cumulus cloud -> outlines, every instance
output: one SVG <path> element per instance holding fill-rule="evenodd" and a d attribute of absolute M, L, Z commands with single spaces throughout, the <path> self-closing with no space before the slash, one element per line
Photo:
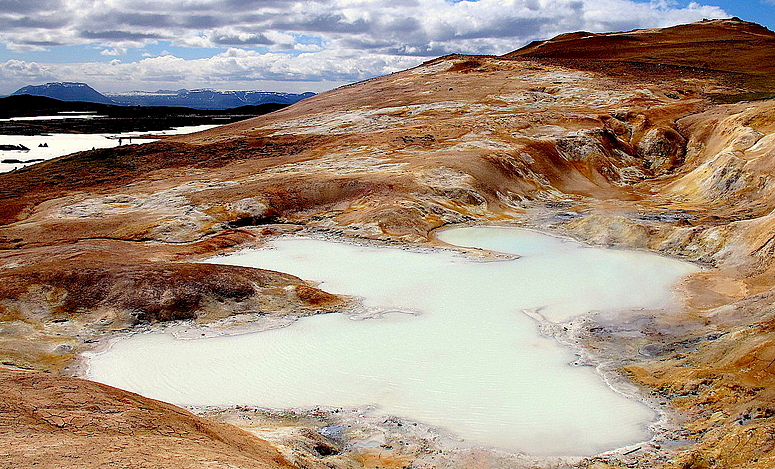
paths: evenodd
<path fill-rule="evenodd" d="M 100 55 L 107 56 L 121 56 L 126 55 L 127 51 L 127 49 L 122 47 L 113 47 L 115 48 L 105 49 L 100 52 Z"/>
<path fill-rule="evenodd" d="M 365 55 L 331 50 L 295 55 L 284 53 L 261 53 L 239 48 L 231 48 L 210 58 L 187 60 L 171 55 L 147 58 L 133 62 L 126 62 L 62 64 L 41 64 L 12 60 L 0 65 L 0 78 L 16 75 L 31 76 L 40 76 L 58 73 L 68 77 L 82 74 L 94 77 L 112 77 L 139 82 L 148 81 L 172 81 L 171 76 L 189 77 L 213 85 L 225 84 L 235 79 L 248 80 L 271 80 L 328 81 L 339 82 L 366 78 L 413 66 L 414 59 L 389 55 Z"/>
<path fill-rule="evenodd" d="M 135 73 L 153 82 L 181 77 L 216 84 L 252 80 L 351 81 L 415 65 L 431 57 L 451 53 L 504 54 L 532 40 L 547 38 L 563 32 L 582 30 L 597 32 L 672 25 L 702 19 L 728 16 L 721 8 L 695 3 L 680 7 L 670 0 L 641 1 L 627 0 L 390 0 L 167 0 L 0 0 L 0 40 L 7 49 L 19 51 L 38 50 L 65 45 L 97 46 L 105 56 L 123 55 L 138 48 L 141 56 L 146 46 L 163 41 L 174 47 L 207 48 L 223 51 L 205 59 L 186 60 L 169 56 L 148 58 L 120 65 L 121 73 Z M 55 75 L 64 76 L 79 67 L 106 81 L 112 76 L 119 77 L 116 67 L 105 63 L 37 65 Z M 10 79 L 27 73 L 8 63 L 0 67 L 0 76 Z"/>

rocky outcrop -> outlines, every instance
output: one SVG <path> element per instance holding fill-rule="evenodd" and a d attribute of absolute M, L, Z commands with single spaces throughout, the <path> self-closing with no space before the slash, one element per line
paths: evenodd
<path fill-rule="evenodd" d="M 0 320 L 5 338 L 0 344 L 4 364 L 42 369 L 58 370 L 105 332 L 124 330 L 136 325 L 186 319 L 209 322 L 242 313 L 255 313 L 268 316 L 289 315 L 300 316 L 345 308 L 346 299 L 322 291 L 293 276 L 266 270 L 207 264 L 175 263 L 153 263 L 146 265 L 117 265 L 75 262 L 64 264 L 50 262 L 48 266 L 20 267 L 0 271 Z"/>

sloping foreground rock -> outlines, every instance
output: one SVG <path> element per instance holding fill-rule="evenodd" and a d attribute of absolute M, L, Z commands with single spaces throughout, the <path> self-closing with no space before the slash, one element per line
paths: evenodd
<path fill-rule="evenodd" d="M 279 469 L 294 468 L 271 445 L 238 428 L 198 417 L 178 407 L 94 382 L 34 372 L 0 369 L 0 460 L 0 466 L 7 467 L 52 469 L 71 468 L 83 469 L 119 467 L 128 468 L 175 468 L 198 469 L 205 467 L 220 469 Z"/>

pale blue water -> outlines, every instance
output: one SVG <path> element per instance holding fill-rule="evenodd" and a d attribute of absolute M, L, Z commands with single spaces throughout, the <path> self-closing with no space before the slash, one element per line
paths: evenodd
<path fill-rule="evenodd" d="M 448 251 L 417 252 L 385 247 L 371 247 L 309 239 L 281 239 L 273 242 L 270 249 L 252 250 L 214 259 L 210 262 L 268 268 L 319 281 L 326 291 L 362 296 L 366 305 L 374 309 L 420 312 L 416 314 L 388 313 L 383 318 L 355 320 L 344 314 L 321 315 L 300 320 L 289 327 L 246 335 L 186 340 L 161 333 L 137 335 L 116 343 L 110 350 L 90 359 L 89 378 L 180 405 L 218 405 L 247 404 L 265 407 L 360 406 L 374 403 L 384 412 L 443 427 L 472 442 L 538 455 L 588 455 L 649 438 L 647 426 L 655 415 L 646 406 L 617 394 L 590 368 L 569 366 L 576 356 L 550 338 L 540 336 L 536 323 L 521 311 L 537 308 L 549 319 L 557 322 L 593 310 L 661 307 L 671 301 L 671 286 L 683 275 L 697 270 L 693 265 L 645 253 L 592 248 L 526 230 L 478 227 L 443 231 L 439 237 L 446 242 L 523 255 L 517 260 L 483 262 Z"/>

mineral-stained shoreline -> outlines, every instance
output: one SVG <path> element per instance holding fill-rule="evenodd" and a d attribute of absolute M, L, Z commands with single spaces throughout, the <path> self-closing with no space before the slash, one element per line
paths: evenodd
<path fill-rule="evenodd" d="M 409 466 L 417 468 L 451 467 L 459 469 L 480 463 L 493 468 L 576 468 L 598 463 L 626 465 L 646 461 L 654 465 L 665 462 L 676 449 L 691 444 L 691 437 L 677 424 L 682 419 L 660 398 L 649 395 L 648 390 L 634 384 L 621 371 L 623 367 L 647 360 L 648 355 L 631 338 L 638 335 L 640 344 L 649 344 L 671 330 L 668 325 L 644 335 L 644 323 L 659 328 L 653 317 L 679 314 L 680 306 L 670 311 L 639 310 L 587 314 L 563 323 L 553 323 L 532 315 L 541 333 L 574 350 L 579 358 L 568 366 L 593 366 L 604 381 L 616 391 L 648 405 L 660 416 L 651 426 L 652 439 L 589 457 L 538 457 L 491 448 L 462 440 L 448 431 L 398 416 L 386 414 L 374 407 L 351 408 L 318 406 L 311 408 L 274 409 L 251 406 L 187 406 L 196 415 L 237 426 L 273 444 L 288 461 L 301 467 L 316 468 L 337 468 L 360 467 L 363 463 L 393 467 Z M 247 333 L 287 326 L 298 318 L 242 315 L 204 324 L 158 324 L 133 333 L 167 331 L 183 337 L 217 336 Z M 120 340 L 126 333 L 119 333 L 98 342 L 90 353 L 98 353 L 115 340 Z M 341 311 L 351 314 L 363 314 L 362 308 L 354 303 Z M 74 372 L 77 376 L 88 377 L 87 368 L 80 366 Z M 471 253 L 487 260 L 487 252 L 475 251 Z"/>

